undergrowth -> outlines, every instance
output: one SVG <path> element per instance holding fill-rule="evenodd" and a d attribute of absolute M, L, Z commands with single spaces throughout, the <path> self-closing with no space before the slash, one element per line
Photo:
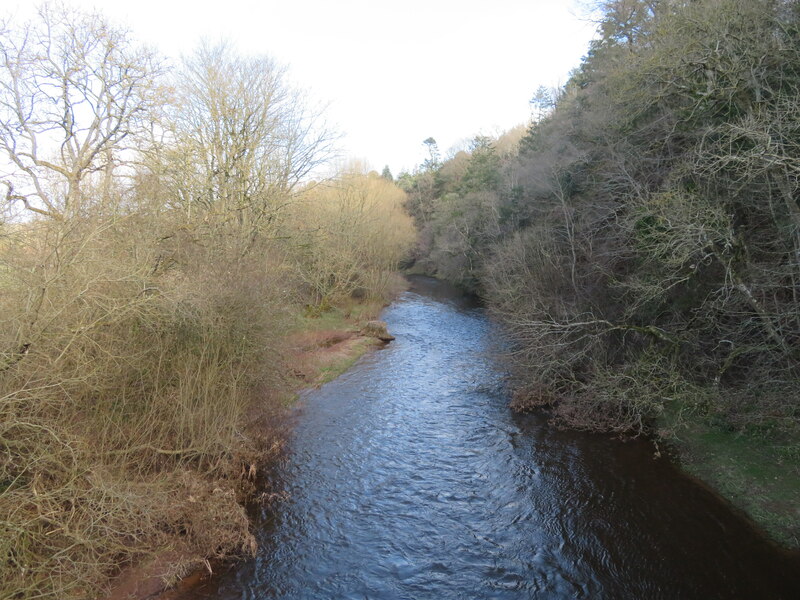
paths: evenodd
<path fill-rule="evenodd" d="M 108 577 L 124 565 L 138 562 L 150 553 L 170 548 L 188 559 L 175 573 L 209 556 L 228 556 L 250 552 L 255 545 L 240 501 L 254 455 L 253 442 L 241 430 L 250 392 L 260 377 L 279 370 L 280 335 L 286 321 L 285 302 L 275 290 L 281 287 L 262 261 L 232 261 L 218 247 L 212 256 L 201 249 L 150 243 L 131 233 L 129 221 L 103 222 L 82 219 L 67 223 L 38 223 L 18 227 L 4 241 L 0 257 L 5 275 L 0 296 L 0 463 L 0 598 L 92 598 L 102 593 Z"/>

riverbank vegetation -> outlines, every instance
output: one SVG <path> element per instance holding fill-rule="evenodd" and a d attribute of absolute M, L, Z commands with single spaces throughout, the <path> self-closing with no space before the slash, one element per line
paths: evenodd
<path fill-rule="evenodd" d="M 176 576 L 213 558 L 253 552 L 254 542 L 243 505 L 255 490 L 253 480 L 281 444 L 270 417 L 293 386 L 316 382 L 313 365 L 330 366 L 330 361 L 314 361 L 310 373 L 295 373 L 297 332 L 330 311 L 347 311 L 336 323 L 358 329 L 358 305 L 378 307 L 392 290 L 391 273 L 412 240 L 412 224 L 402 210 L 404 192 L 376 174 L 355 167 L 321 181 L 319 168 L 333 156 L 335 137 L 300 92 L 289 85 L 283 68 L 267 57 L 242 57 L 229 45 L 204 45 L 174 69 L 101 17 L 46 3 L 33 23 L 0 22 L 0 365 L 0 598 L 85 598 L 101 596 L 111 575 L 166 550 Z"/>
<path fill-rule="evenodd" d="M 507 329 L 512 345 L 507 357 L 516 381 L 515 406 L 522 408 L 550 405 L 557 422 L 571 427 L 629 435 L 649 434 L 678 445 L 690 465 L 789 544 L 800 544 L 800 422 L 798 366 L 800 335 L 800 163 L 800 4 L 785 0 L 607 0 L 601 3 L 597 38 L 563 89 L 539 89 L 533 101 L 534 120 L 526 132 L 512 131 L 498 138 L 476 137 L 471 148 L 442 161 L 430 138 L 431 157 L 418 172 L 398 178 L 409 195 L 408 206 L 421 232 L 416 266 L 479 292 Z"/>

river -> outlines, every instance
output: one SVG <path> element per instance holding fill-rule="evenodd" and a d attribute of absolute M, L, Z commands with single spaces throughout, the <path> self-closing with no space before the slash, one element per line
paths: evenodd
<path fill-rule="evenodd" d="M 653 446 L 643 441 L 621 442 L 610 437 L 559 430 L 549 424 L 546 415 L 516 415 L 509 410 L 502 372 L 491 357 L 492 325 L 481 310 L 440 281 L 412 277 L 412 286 L 382 315 L 397 340 L 363 358 L 346 375 L 302 397 L 285 462 L 277 468 L 272 483 L 287 499 L 263 510 L 258 528 L 259 551 L 256 558 L 236 565 L 190 592 L 190 598 L 223 600 L 290 599 L 451 599 L 472 598 L 711 599 L 800 598 L 800 556 L 774 547 L 734 510 L 663 459 L 654 458 Z"/>

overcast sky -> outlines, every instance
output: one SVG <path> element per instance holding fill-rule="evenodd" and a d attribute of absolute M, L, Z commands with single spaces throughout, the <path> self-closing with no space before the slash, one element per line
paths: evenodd
<path fill-rule="evenodd" d="M 395 175 L 402 169 L 409 170 L 426 158 L 422 140 L 434 136 L 443 152 L 480 133 L 492 135 L 529 120 L 529 101 L 538 86 L 564 84 L 569 71 L 580 63 L 595 27 L 584 19 L 574 0 L 230 0 L 212 2 L 201 0 L 67 0 L 66 4 L 100 8 L 114 23 L 127 26 L 138 40 L 154 46 L 173 60 L 192 51 L 200 38 L 232 40 L 243 53 L 266 54 L 289 66 L 291 79 L 326 107 L 328 118 L 345 136 L 341 143 L 344 157 L 363 159 L 378 171 L 387 163 Z M 32 1 L 3 0 L 0 4 L 24 15 Z"/>

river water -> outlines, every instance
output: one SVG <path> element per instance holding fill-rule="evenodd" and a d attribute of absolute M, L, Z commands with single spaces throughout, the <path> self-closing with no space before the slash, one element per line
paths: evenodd
<path fill-rule="evenodd" d="M 272 484 L 287 496 L 260 516 L 258 557 L 239 564 L 190 593 L 192 598 L 221 600 L 290 599 L 418 599 L 505 598 L 712 599 L 800 598 L 800 556 L 775 548 L 724 503 L 662 459 L 654 459 L 652 446 L 644 442 L 622 442 L 603 436 L 556 430 L 543 415 L 514 415 L 509 409 L 501 371 L 491 358 L 492 326 L 482 311 L 440 281 L 414 277 L 411 288 L 382 315 L 397 339 L 385 348 L 365 356 L 349 373 L 302 398 L 285 462 L 277 469 Z"/>

